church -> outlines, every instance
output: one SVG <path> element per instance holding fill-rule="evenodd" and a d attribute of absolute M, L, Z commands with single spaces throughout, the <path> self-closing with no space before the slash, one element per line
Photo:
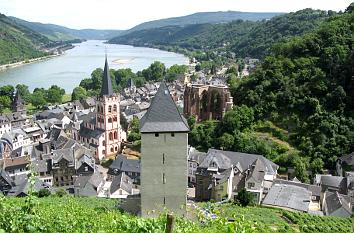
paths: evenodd
<path fill-rule="evenodd" d="M 97 99 L 95 111 L 89 113 L 80 118 L 74 113 L 72 135 L 75 140 L 79 141 L 92 150 L 94 153 L 96 160 L 100 161 L 107 158 L 115 156 L 121 149 L 121 143 L 126 137 L 124 132 L 120 124 L 120 98 L 119 94 L 115 93 L 112 86 L 112 82 L 109 73 L 109 68 L 106 56 L 101 92 Z"/>

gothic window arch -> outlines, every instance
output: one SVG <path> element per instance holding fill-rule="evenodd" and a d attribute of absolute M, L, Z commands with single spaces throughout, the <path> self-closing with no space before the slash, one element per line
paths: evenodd
<path fill-rule="evenodd" d="M 112 152 L 114 152 L 114 148 L 112 146 L 110 150 Z"/>
<path fill-rule="evenodd" d="M 112 106 L 110 104 L 108 107 L 108 112 L 111 113 L 112 111 Z"/>
<path fill-rule="evenodd" d="M 117 117 L 115 115 L 113 118 L 114 123 L 115 122 L 117 122 Z"/>
<path fill-rule="evenodd" d="M 117 105 L 115 103 L 113 107 L 113 112 L 117 112 Z"/>
<path fill-rule="evenodd" d="M 117 131 L 115 131 L 114 134 L 114 139 L 117 139 Z"/>
<path fill-rule="evenodd" d="M 108 119 L 108 123 L 112 123 L 112 118 L 110 116 Z"/>
<path fill-rule="evenodd" d="M 109 134 L 109 140 L 113 140 L 113 133 L 111 131 Z"/>

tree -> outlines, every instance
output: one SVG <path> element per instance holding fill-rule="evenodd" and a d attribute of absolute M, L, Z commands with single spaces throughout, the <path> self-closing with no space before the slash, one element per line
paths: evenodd
<path fill-rule="evenodd" d="M 245 207 L 249 205 L 253 200 L 253 196 L 252 193 L 248 192 L 245 188 L 242 188 L 238 193 L 236 197 L 237 202 L 240 204 L 241 204 L 241 206 Z"/>
<path fill-rule="evenodd" d="M 34 91 L 32 95 L 31 96 L 31 101 L 32 105 L 36 107 L 38 109 L 44 106 L 47 102 L 45 98 L 45 96 L 43 92 L 41 91 Z"/>
<path fill-rule="evenodd" d="M 29 90 L 28 86 L 27 86 L 23 84 L 18 84 L 17 86 L 16 84 L 16 89 L 19 94 L 23 100 L 27 103 L 29 103 L 31 98 L 31 94 Z"/>
<path fill-rule="evenodd" d="M 49 189 L 40 189 L 37 194 L 37 195 L 39 198 L 46 197 L 51 195 L 51 191 L 50 193 Z"/>
<path fill-rule="evenodd" d="M 224 133 L 219 139 L 219 144 L 221 149 L 226 150 L 232 150 L 232 149 L 234 146 L 234 138 L 231 134 L 227 133 Z"/>
<path fill-rule="evenodd" d="M 65 90 L 61 88 L 56 85 L 52 85 L 48 90 L 47 92 L 46 99 L 49 103 L 56 103 L 61 104 L 62 102 L 62 98 L 65 93 Z"/>
<path fill-rule="evenodd" d="M 164 64 L 158 61 L 153 62 L 148 68 L 143 70 L 142 73 L 142 74 L 147 81 L 161 81 L 163 80 L 166 73 L 166 69 Z"/>
<path fill-rule="evenodd" d="M 87 96 L 87 91 L 82 87 L 81 86 L 74 88 L 74 89 L 72 93 L 72 101 L 77 100 L 79 100 L 86 99 L 88 95 Z"/>
<path fill-rule="evenodd" d="M 252 108 L 245 105 L 241 105 L 243 106 L 237 106 L 227 112 L 221 122 L 221 125 L 220 130 L 223 132 L 227 132 L 231 134 L 235 131 L 241 131 L 248 128 L 253 124 L 254 120 L 254 111 Z"/>
<path fill-rule="evenodd" d="M 11 106 L 11 102 L 12 104 L 11 98 L 9 96 L 1 95 L 0 98 L 0 113 L 2 113 L 5 108 L 10 108 Z"/>

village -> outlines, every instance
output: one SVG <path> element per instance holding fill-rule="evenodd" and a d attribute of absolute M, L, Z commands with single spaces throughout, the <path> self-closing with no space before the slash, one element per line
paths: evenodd
<path fill-rule="evenodd" d="M 234 199 L 242 188 L 253 194 L 254 204 L 319 215 L 351 217 L 354 206 L 354 153 L 344 155 L 336 160 L 336 174 L 314 174 L 315 178 L 311 184 L 299 182 L 290 168 L 287 174 L 278 174 L 279 166 L 261 155 L 220 150 L 211 148 L 206 152 L 201 152 L 187 144 L 189 127 L 185 118 L 194 116 L 198 122 L 222 119 L 225 113 L 233 107 L 233 100 L 226 82 L 225 70 L 209 78 L 199 71 L 197 80 L 190 81 L 190 74 L 171 83 L 148 83 L 138 89 L 131 78 L 128 86 L 119 94 L 113 92 L 111 81 L 108 77 L 108 65 L 106 60 L 102 89 L 99 97 L 93 97 L 50 107 L 32 116 L 27 114 L 23 100 L 17 91 L 12 107 L 13 113 L 0 115 L 0 190 L 5 196 L 16 197 L 26 197 L 30 189 L 29 177 L 35 177 L 33 188 L 37 193 L 45 189 L 52 193 L 64 192 L 74 196 L 93 196 L 103 198 L 121 199 L 121 207 L 127 211 L 148 216 L 148 210 L 154 209 L 150 201 L 158 198 L 162 205 L 177 209 L 177 204 L 212 201 L 221 203 Z M 128 141 L 128 133 L 134 119 L 140 120 L 141 146 Z M 182 160 L 184 155 L 186 159 L 177 163 L 168 164 L 169 156 Z M 156 174 L 163 167 L 162 181 L 156 181 Z M 170 144 L 167 140 L 176 140 Z M 247 69 L 242 73 L 247 76 Z M 157 138 L 165 143 L 158 143 Z"/>

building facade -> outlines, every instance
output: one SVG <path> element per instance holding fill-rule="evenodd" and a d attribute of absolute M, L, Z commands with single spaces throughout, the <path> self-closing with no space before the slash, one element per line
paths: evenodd
<path fill-rule="evenodd" d="M 232 97 L 228 87 L 224 85 L 214 85 L 194 84 L 190 84 L 186 86 L 184 93 L 184 114 L 186 117 L 195 116 L 197 121 L 214 120 L 221 120 L 227 110 L 231 109 L 233 105 L 233 97 Z"/>
<path fill-rule="evenodd" d="M 147 112 L 141 120 L 141 194 L 141 213 L 143 217 L 157 217 L 164 209 L 183 216 L 186 212 L 186 202 L 187 198 L 186 194 L 187 184 L 187 164 L 188 134 L 189 128 L 185 119 L 180 115 L 167 87 L 165 83 L 162 82 Z"/>

